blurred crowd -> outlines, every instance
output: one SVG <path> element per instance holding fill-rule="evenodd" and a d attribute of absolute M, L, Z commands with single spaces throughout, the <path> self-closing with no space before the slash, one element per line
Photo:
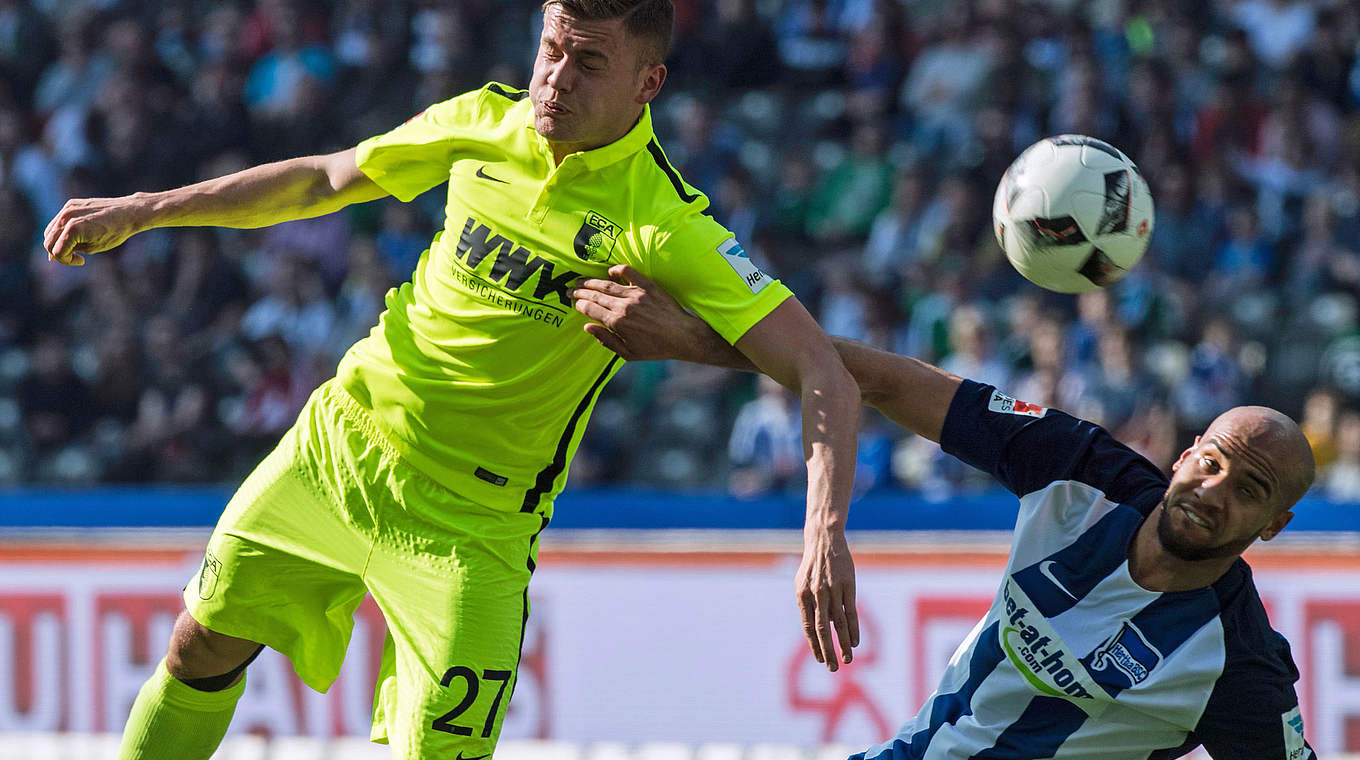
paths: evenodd
<path fill-rule="evenodd" d="M 1272 404 L 1302 421 L 1321 463 L 1320 495 L 1360 501 L 1360 7 L 1345 0 L 677 0 L 677 34 L 668 83 L 653 111 L 667 154 L 762 266 L 789 284 L 830 332 L 910 355 L 1100 422 L 1164 467 L 1216 413 L 1239 403 Z M 390 199 L 263 230 L 176 229 L 145 233 L 80 269 L 47 263 L 40 232 L 66 199 L 166 189 L 278 158 L 343 149 L 398 124 L 427 105 L 492 80 L 525 86 L 538 34 L 538 3 L 478 0 L 0 0 L 0 482 L 228 481 L 242 477 L 287 427 L 312 388 L 332 373 L 341 353 L 375 322 L 386 289 L 406 279 L 442 218 L 442 187 L 404 205 Z M 801 488 L 798 402 L 775 384 L 737 373 L 678 363 L 628 364 L 602 397 L 571 474 L 575 481 L 726 487 L 745 496 Z M 1052 295 L 1022 281 L 992 239 L 990 212 L 994 187 L 1013 157 L 1036 139 L 1055 133 L 1084 133 L 1115 143 L 1138 163 L 1156 199 L 1156 223 L 1146 258 L 1116 287 L 1080 297 Z M 862 418 L 858 489 L 909 488 L 942 496 L 986 481 L 869 412 Z"/>

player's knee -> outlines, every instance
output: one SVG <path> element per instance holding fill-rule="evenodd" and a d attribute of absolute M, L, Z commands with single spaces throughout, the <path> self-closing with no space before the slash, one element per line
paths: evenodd
<path fill-rule="evenodd" d="M 229 687 L 239 679 L 245 668 L 264 647 L 254 642 L 214 632 L 196 621 L 185 611 L 177 620 L 166 654 L 166 668 L 172 676 L 194 688 L 204 691 L 218 691 Z"/>

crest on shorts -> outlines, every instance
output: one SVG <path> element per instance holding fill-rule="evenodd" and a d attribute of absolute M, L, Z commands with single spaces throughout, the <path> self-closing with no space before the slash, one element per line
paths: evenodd
<path fill-rule="evenodd" d="M 211 552 L 205 552 L 203 563 L 198 578 L 198 594 L 200 599 L 207 600 L 211 598 L 215 592 L 220 573 L 221 563 Z"/>
<path fill-rule="evenodd" d="M 594 210 L 586 212 L 585 218 L 573 241 L 573 248 L 579 259 L 595 263 L 607 263 L 621 231 L 621 227 Z"/>

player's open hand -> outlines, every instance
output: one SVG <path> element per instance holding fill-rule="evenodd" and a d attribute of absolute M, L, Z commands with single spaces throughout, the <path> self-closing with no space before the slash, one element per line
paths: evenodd
<path fill-rule="evenodd" d="M 839 668 L 836 649 L 831 638 L 833 628 L 840 647 L 840 662 L 852 662 L 852 647 L 859 645 L 859 624 L 856 611 L 854 565 L 843 531 L 806 526 L 803 556 L 796 583 L 797 601 L 802 618 L 804 632 L 815 658 L 833 672 Z"/>
<path fill-rule="evenodd" d="M 44 230 L 44 247 L 48 253 L 49 260 L 72 266 L 84 265 L 84 255 L 106 251 L 119 245 L 140 229 L 137 220 L 141 206 L 134 196 L 119 198 L 70 199 Z"/>
<path fill-rule="evenodd" d="M 580 282 L 572 292 L 576 309 L 594 321 L 585 326 L 586 331 L 603 345 L 627 360 L 689 359 L 686 329 L 699 320 L 687 312 L 661 287 L 627 265 L 616 265 L 609 269 L 610 279 L 589 278 Z"/>

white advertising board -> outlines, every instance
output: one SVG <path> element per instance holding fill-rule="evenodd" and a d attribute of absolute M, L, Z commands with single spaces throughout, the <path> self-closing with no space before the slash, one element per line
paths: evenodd
<path fill-rule="evenodd" d="M 854 662 L 832 675 L 810 658 L 792 597 L 797 555 L 783 551 L 666 551 L 641 545 L 590 549 L 561 545 L 544 551 L 531 591 L 532 607 L 519 676 L 502 737 L 633 742 L 658 741 L 869 745 L 892 735 L 923 701 L 956 645 L 988 606 L 1004 563 L 1004 545 L 961 551 L 857 551 L 861 641 Z M 181 608 L 179 590 L 197 570 L 201 557 L 194 548 L 93 547 L 0 543 L 0 732 L 118 731 L 138 688 L 162 653 L 174 617 Z M 1288 637 L 1303 676 L 1298 686 L 1310 740 L 1320 752 L 1360 751 L 1360 554 L 1295 548 L 1249 555 L 1274 626 Z M 344 670 L 328 694 L 315 694 L 296 681 L 285 658 L 268 651 L 252 667 L 232 731 L 279 735 L 368 735 L 372 688 L 385 629 L 375 604 L 362 605 Z"/>

